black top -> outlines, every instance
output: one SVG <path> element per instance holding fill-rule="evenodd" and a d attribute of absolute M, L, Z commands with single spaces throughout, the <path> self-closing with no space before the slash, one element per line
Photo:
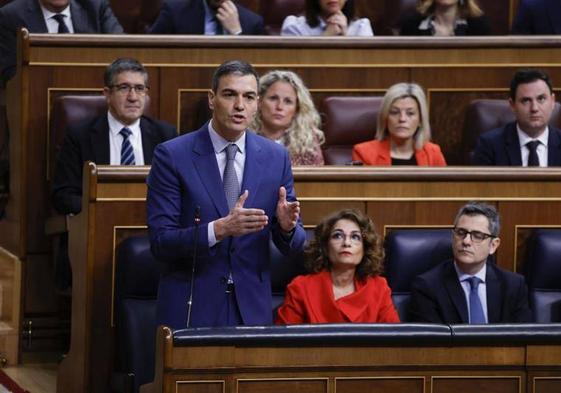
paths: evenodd
<path fill-rule="evenodd" d="M 391 162 L 392 166 L 397 165 L 397 166 L 408 165 L 418 166 L 415 155 L 413 155 L 408 159 L 403 159 L 391 158 Z"/>
<path fill-rule="evenodd" d="M 465 19 L 465 23 L 457 23 L 455 30 L 455 36 L 491 35 L 491 27 L 486 16 L 483 16 L 471 18 L 469 17 Z M 429 28 L 422 29 L 418 27 L 423 21 L 429 17 L 428 15 L 423 15 L 419 13 L 414 13 L 410 17 L 403 20 L 400 27 L 400 35 L 417 36 L 429 36 L 434 35 L 433 29 Z"/>

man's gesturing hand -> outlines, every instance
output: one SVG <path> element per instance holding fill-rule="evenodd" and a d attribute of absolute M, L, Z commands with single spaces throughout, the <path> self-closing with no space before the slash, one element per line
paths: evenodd
<path fill-rule="evenodd" d="M 268 223 L 268 218 L 262 209 L 258 209 L 244 208 L 244 204 L 249 194 L 248 190 L 245 190 L 227 216 L 219 219 L 214 222 L 215 237 L 219 241 L 229 236 L 239 236 L 262 230 Z"/>

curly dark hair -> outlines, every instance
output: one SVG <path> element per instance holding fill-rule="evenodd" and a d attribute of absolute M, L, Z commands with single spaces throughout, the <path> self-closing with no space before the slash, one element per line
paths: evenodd
<path fill-rule="evenodd" d="M 305 12 L 307 23 L 312 27 L 317 27 L 320 23 L 321 8 L 319 0 L 306 0 L 306 8 Z M 355 15 L 355 11 L 354 0 L 347 0 L 341 11 L 346 17 L 349 22 L 354 20 Z"/>
<path fill-rule="evenodd" d="M 339 220 L 344 219 L 351 221 L 357 224 L 360 229 L 363 239 L 364 256 L 362 260 L 356 268 L 355 274 L 359 280 L 364 280 L 369 276 L 375 276 L 380 274 L 383 270 L 384 251 L 381 237 L 375 230 L 374 223 L 370 218 L 360 211 L 355 209 L 344 209 L 331 214 L 323 219 L 316 227 L 314 233 L 314 239 L 310 241 L 305 250 L 305 267 L 311 273 L 317 273 L 325 269 L 331 270 L 331 263 L 328 259 L 328 244 L 330 240 L 332 229 Z"/>

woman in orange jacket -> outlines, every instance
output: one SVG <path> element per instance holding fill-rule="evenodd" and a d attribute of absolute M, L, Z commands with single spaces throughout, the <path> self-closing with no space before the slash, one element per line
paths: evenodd
<path fill-rule="evenodd" d="M 384 97 L 377 123 L 377 131 L 374 140 L 361 143 L 354 146 L 352 154 L 353 161 L 360 161 L 366 165 L 407 165 L 430 166 L 447 166 L 439 145 L 429 142 L 431 134 L 428 111 L 425 94 L 419 84 L 409 83 L 399 83 L 390 87 Z"/>

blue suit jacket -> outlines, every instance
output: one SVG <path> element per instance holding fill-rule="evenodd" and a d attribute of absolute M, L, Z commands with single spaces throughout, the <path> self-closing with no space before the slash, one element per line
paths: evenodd
<path fill-rule="evenodd" d="M 481 134 L 476 145 L 472 161 L 472 165 L 491 166 L 522 166 L 522 161 L 520 149 L 520 144 L 516 128 L 516 123 L 512 122 L 501 128 L 494 129 Z M 549 125 L 548 153 L 548 166 L 561 166 L 561 130 Z"/>
<path fill-rule="evenodd" d="M 452 260 L 448 260 L 417 277 L 412 283 L 410 307 L 410 314 L 412 322 L 422 322 L 448 324 L 469 323 L 468 310 L 465 295 L 457 276 Z M 509 323 L 532 322 L 532 313 L 529 307 L 527 287 L 523 276 L 503 269 L 492 263 L 487 263 L 486 280 L 488 323 Z"/>
<path fill-rule="evenodd" d="M 299 222 L 291 239 L 286 241 L 275 218 L 279 189 L 283 185 L 287 191 L 287 199 L 295 200 L 291 167 L 288 153 L 284 147 L 250 132 L 246 132 L 246 158 L 241 189 L 250 191 L 244 207 L 263 209 L 269 218 L 269 225 L 261 231 L 238 237 L 227 238 L 209 248 L 207 232 L 209 222 L 225 217 L 229 211 L 217 162 L 207 125 L 196 131 L 183 135 L 159 145 L 155 150 L 150 173 L 148 177 L 147 216 L 152 252 L 163 264 L 164 270 L 160 282 L 157 304 L 157 322 L 175 328 L 186 328 L 187 300 L 190 294 L 192 257 L 195 239 L 197 243 L 197 255 L 191 326 L 221 326 L 226 324 L 225 310 L 227 305 L 226 278 L 231 270 L 236 288 L 236 296 L 244 325 L 263 325 L 272 323 L 272 300 L 270 277 L 269 239 L 271 235 L 280 251 L 285 254 L 302 251 L 305 239 L 305 231 Z M 193 226 L 196 207 L 200 207 L 201 223 L 198 227 Z"/>
<path fill-rule="evenodd" d="M 0 65 L 3 78 L 7 80 L 15 74 L 16 52 L 16 33 L 22 26 L 32 33 L 48 33 L 47 27 L 38 0 L 15 0 L 0 8 Z M 122 33 L 123 29 L 115 17 L 107 0 L 70 0 L 70 11 L 75 33 L 111 33 L 115 34 Z"/>
<path fill-rule="evenodd" d="M 154 34 L 182 34 L 191 35 L 204 34 L 205 16 L 205 10 L 202 0 L 166 0 L 162 5 L 158 18 L 149 29 L 148 32 Z M 236 3 L 243 35 L 264 35 L 264 25 L 263 18 L 244 7 Z"/>
<path fill-rule="evenodd" d="M 512 28 L 512 34 L 561 34 L 561 2 L 558 0 L 521 0 L 519 4 L 518 9 Z"/>

